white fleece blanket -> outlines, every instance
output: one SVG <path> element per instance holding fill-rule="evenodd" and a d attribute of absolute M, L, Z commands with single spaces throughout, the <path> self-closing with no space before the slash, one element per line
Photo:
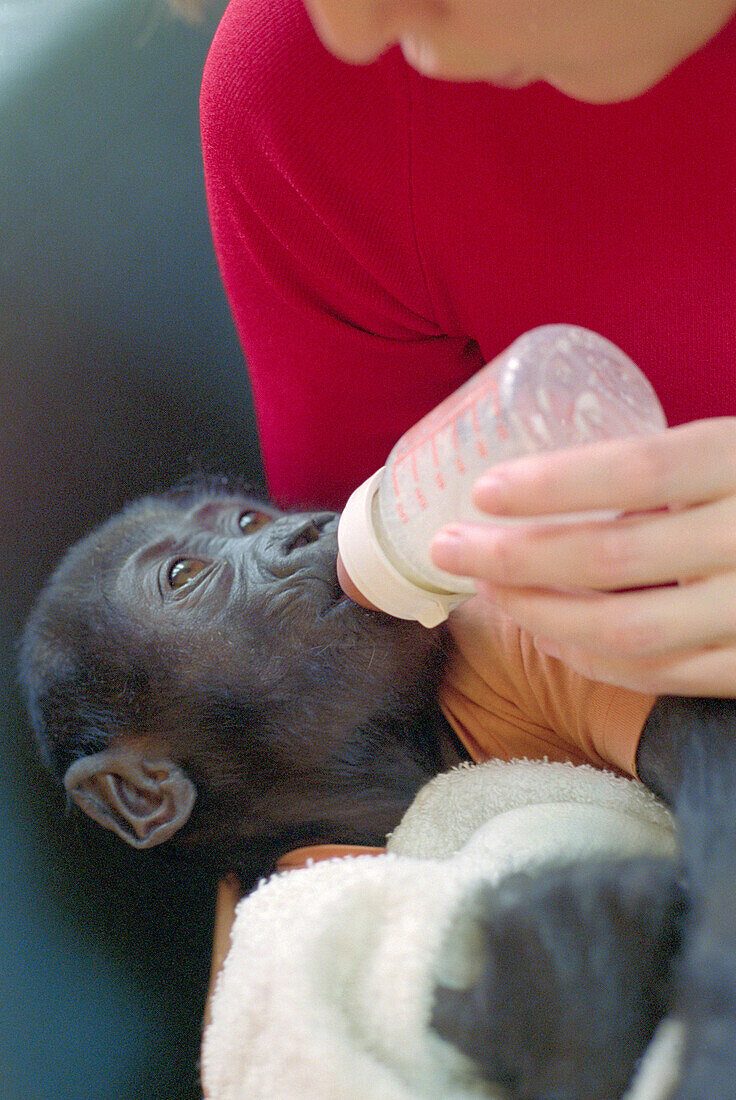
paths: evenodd
<path fill-rule="evenodd" d="M 461 983 L 469 960 L 458 945 L 453 953 L 440 950 L 447 929 L 475 883 L 496 882 L 509 873 L 588 858 L 650 854 L 676 857 L 677 848 L 671 815 L 642 785 L 587 767 L 557 764 L 491 762 L 461 767 L 437 778 L 421 791 L 390 840 L 387 856 L 335 859 L 272 877 L 239 904 L 229 953 L 217 985 L 203 1045 L 203 1078 L 208 1100 L 471 1100 L 503 1095 L 477 1079 L 469 1062 L 428 1028 L 432 989 L 438 976 L 447 984 Z M 667 1020 L 655 1037 L 625 1100 L 665 1100 L 676 1077 L 682 1036 L 679 1024 Z"/>

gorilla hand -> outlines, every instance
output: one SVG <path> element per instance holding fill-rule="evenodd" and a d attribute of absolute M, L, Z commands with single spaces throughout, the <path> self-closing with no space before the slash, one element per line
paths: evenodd
<path fill-rule="evenodd" d="M 687 907 L 676 866 L 663 860 L 641 858 L 552 868 L 534 876 L 512 875 L 493 888 L 485 885 L 471 901 L 470 926 L 466 912 L 456 921 L 446 945 L 453 952 L 452 940 L 470 934 L 480 950 L 477 979 L 467 989 L 436 988 L 432 1026 L 479 1065 L 486 1079 L 506 1086 L 517 1100 L 549 1100 L 562 1097 L 582 1100 L 618 1100 L 671 999 L 671 963 L 678 950 Z"/>

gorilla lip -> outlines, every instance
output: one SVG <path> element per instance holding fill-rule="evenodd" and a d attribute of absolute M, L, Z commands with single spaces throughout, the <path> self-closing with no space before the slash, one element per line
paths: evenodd
<path fill-rule="evenodd" d="M 354 603 L 343 591 L 339 584 L 336 576 L 329 581 L 330 589 L 329 594 L 330 598 L 329 602 L 322 613 L 323 616 L 335 612 L 340 608 L 348 604 Z"/>

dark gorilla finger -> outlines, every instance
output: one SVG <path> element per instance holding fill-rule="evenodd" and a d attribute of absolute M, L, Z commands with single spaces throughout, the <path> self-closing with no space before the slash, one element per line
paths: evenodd
<path fill-rule="evenodd" d="M 676 866 L 666 861 L 640 858 L 617 863 L 589 863 L 550 869 L 535 876 L 513 875 L 494 888 L 483 886 L 470 904 L 478 926 L 481 955 L 478 981 L 461 991 L 437 986 L 431 1025 L 478 1064 L 486 1079 L 505 1086 L 518 1100 L 617 1100 L 625 1090 L 636 1065 L 671 1000 L 671 962 L 678 951 L 688 906 Z"/>

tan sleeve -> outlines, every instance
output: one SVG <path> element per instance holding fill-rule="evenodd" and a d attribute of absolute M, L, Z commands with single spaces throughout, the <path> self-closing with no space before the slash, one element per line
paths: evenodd
<path fill-rule="evenodd" d="M 452 614 L 450 626 L 456 648 L 439 697 L 444 714 L 474 760 L 497 758 L 505 759 L 522 758 L 589 763 L 635 776 L 636 749 L 645 722 L 655 698 L 586 679 L 557 660 L 537 652 L 531 637 L 487 601 L 473 598 Z"/>

